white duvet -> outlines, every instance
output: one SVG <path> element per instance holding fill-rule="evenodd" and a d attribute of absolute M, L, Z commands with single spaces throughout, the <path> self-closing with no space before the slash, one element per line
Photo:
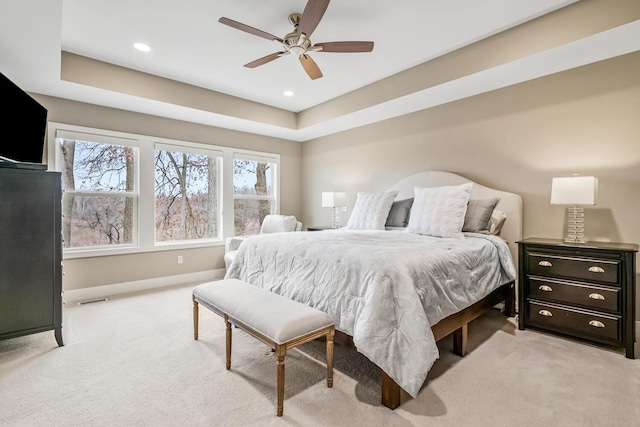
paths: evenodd
<path fill-rule="evenodd" d="M 434 238 L 401 231 L 356 231 L 330 230 L 319 232 L 298 232 L 267 234 L 250 237 L 242 243 L 225 277 L 239 279 L 317 308 L 335 317 L 336 329 L 352 336 L 358 350 L 382 369 L 413 397 L 417 395 L 431 367 L 439 355 L 430 327 L 445 317 L 469 306 L 503 284 L 515 279 L 515 270 L 512 258 L 507 246 L 499 237 L 465 232 L 465 239 Z"/>

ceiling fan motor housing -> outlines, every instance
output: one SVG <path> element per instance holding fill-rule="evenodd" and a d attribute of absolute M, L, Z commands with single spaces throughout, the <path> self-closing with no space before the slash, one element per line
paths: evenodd
<path fill-rule="evenodd" d="M 293 13 L 289 15 L 289 22 L 295 26 L 294 31 L 286 35 L 283 40 L 285 46 L 290 52 L 299 56 L 305 53 L 307 49 L 311 44 L 311 40 L 304 35 L 301 36 L 298 30 L 298 25 L 300 21 L 301 17 L 301 13 Z"/>

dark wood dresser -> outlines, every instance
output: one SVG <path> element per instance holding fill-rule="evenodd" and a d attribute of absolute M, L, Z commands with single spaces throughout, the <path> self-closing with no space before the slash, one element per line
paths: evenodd
<path fill-rule="evenodd" d="M 558 239 L 529 238 L 519 242 L 519 282 L 518 287 L 519 329 L 523 330 L 528 327 L 541 329 L 590 341 L 624 348 L 627 358 L 634 359 L 636 280 L 636 255 L 639 245 L 633 244 L 602 242 L 590 242 L 583 244 L 571 244 Z"/>
<path fill-rule="evenodd" d="M 39 169 L 0 167 L 0 340 L 45 331 L 54 330 L 58 345 L 62 347 L 62 266 L 61 209 L 61 173 Z"/>

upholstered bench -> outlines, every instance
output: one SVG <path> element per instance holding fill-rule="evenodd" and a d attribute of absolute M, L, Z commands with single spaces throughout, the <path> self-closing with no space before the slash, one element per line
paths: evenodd
<path fill-rule="evenodd" d="M 231 360 L 232 324 L 272 347 L 277 357 L 277 416 L 282 416 L 283 412 L 285 368 L 285 356 L 287 350 L 321 337 L 326 337 L 327 385 L 330 389 L 333 384 L 333 353 L 334 321 L 331 316 L 319 310 L 236 279 L 226 279 L 220 281 L 205 283 L 195 287 L 192 294 L 193 300 L 194 340 L 198 340 L 198 309 L 199 303 L 224 318 L 226 329 L 226 370 L 231 368 Z"/>

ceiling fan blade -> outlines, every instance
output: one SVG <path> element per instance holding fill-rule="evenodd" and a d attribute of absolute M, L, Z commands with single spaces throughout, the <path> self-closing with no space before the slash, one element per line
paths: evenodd
<path fill-rule="evenodd" d="M 322 73 L 317 65 L 313 59 L 309 55 L 303 54 L 298 57 L 301 63 L 306 72 L 312 80 L 314 80 L 323 77 Z"/>
<path fill-rule="evenodd" d="M 313 47 L 321 47 L 320 52 L 334 52 L 338 53 L 345 52 L 351 53 L 364 52 L 371 52 L 374 46 L 374 42 L 368 41 L 343 41 L 339 42 L 316 43 Z"/>
<path fill-rule="evenodd" d="M 290 52 L 277 52 L 273 53 L 253 61 L 248 63 L 244 65 L 244 67 L 251 68 L 255 68 L 259 66 L 263 65 L 289 53 Z"/>
<path fill-rule="evenodd" d="M 230 19 L 222 16 L 219 20 L 220 24 L 221 23 L 242 31 L 270 40 L 276 40 L 282 43 L 282 39 L 271 34 L 239 22 Z"/>
<path fill-rule="evenodd" d="M 329 4 L 329 0 L 309 0 L 302 14 L 298 27 L 298 33 L 304 33 L 309 38 L 321 20 Z"/>

